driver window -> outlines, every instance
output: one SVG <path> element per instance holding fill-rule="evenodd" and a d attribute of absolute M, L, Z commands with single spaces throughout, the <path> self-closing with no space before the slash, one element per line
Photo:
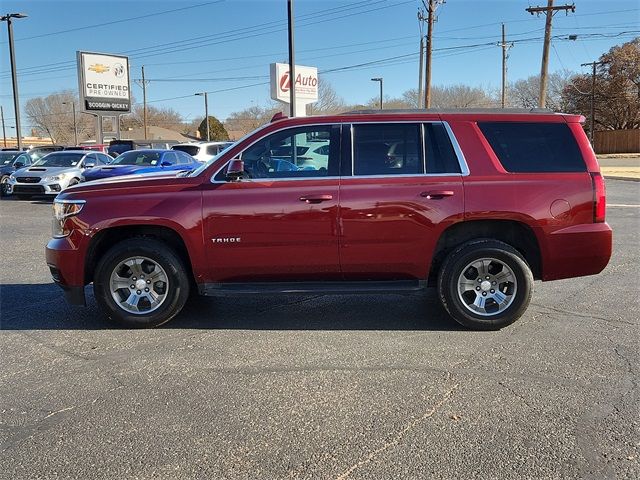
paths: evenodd
<path fill-rule="evenodd" d="M 311 178 L 331 176 L 337 175 L 337 160 L 339 153 L 339 126 L 325 125 L 295 128 L 274 133 L 262 139 L 245 150 L 240 157 L 244 161 L 245 178 L 251 179 L 274 178 Z M 225 173 L 224 169 L 216 176 L 216 180 L 224 181 Z"/>

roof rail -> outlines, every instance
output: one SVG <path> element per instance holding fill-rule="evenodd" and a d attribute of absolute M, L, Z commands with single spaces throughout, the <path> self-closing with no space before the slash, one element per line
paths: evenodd
<path fill-rule="evenodd" d="M 383 110 L 377 109 L 355 110 L 341 113 L 341 115 L 346 115 L 365 114 L 369 115 L 374 114 L 398 114 L 402 113 L 407 114 L 430 114 L 453 113 L 459 113 L 466 114 L 470 113 L 485 114 L 514 114 L 518 113 L 523 114 L 553 114 L 554 110 L 543 108 L 533 108 L 529 109 L 523 108 L 458 108 L 436 109 L 438 108 L 422 109 L 387 109 Z"/>

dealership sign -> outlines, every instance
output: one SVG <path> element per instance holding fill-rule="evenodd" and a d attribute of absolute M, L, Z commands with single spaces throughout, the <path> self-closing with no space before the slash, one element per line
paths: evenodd
<path fill-rule="evenodd" d="M 295 90 L 296 104 L 308 104 L 317 101 L 318 97 L 318 79 L 317 68 L 313 67 L 295 65 Z M 277 63 L 273 63 L 270 70 L 271 82 L 271 98 L 282 102 L 289 103 L 290 101 L 291 78 L 289 64 Z"/>
<path fill-rule="evenodd" d="M 115 55 L 86 52 L 77 52 L 79 87 L 82 110 L 86 112 L 125 113 L 131 111 L 131 104 L 128 57 Z"/>

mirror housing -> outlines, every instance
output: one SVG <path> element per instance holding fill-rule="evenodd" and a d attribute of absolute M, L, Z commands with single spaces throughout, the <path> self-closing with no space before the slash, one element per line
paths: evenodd
<path fill-rule="evenodd" d="M 162 163 L 161 161 L 161 166 L 164 167 L 172 166 L 173 165 L 172 163 L 167 161 L 163 161 Z"/>
<path fill-rule="evenodd" d="M 226 173 L 226 177 L 228 181 L 239 181 L 244 173 L 244 162 L 240 159 L 236 158 L 231 160 L 228 165 Z"/>

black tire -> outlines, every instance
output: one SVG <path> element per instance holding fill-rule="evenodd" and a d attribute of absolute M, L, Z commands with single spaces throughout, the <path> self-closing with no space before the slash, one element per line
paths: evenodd
<path fill-rule="evenodd" d="M 159 326 L 167 322 L 177 315 L 184 306 L 189 296 L 190 284 L 189 278 L 184 264 L 177 254 L 163 242 L 147 237 L 135 237 L 118 243 L 105 253 L 98 263 L 94 275 L 94 293 L 97 303 L 109 318 L 130 327 L 147 328 Z M 111 275 L 125 260 L 134 257 L 145 257 L 160 266 L 166 274 L 167 282 L 164 300 L 159 305 L 156 309 L 147 313 L 130 313 L 118 304 L 112 295 L 110 286 Z"/>
<path fill-rule="evenodd" d="M 499 241 L 487 239 L 479 239 L 462 244 L 447 256 L 439 273 L 438 282 L 438 291 L 441 303 L 455 321 L 471 329 L 478 330 L 497 330 L 513 323 L 525 312 L 530 302 L 533 290 L 533 275 L 528 265 L 519 252 L 509 245 Z M 470 281 L 470 277 L 479 276 L 478 270 L 472 264 L 483 259 L 487 261 L 486 272 L 490 278 L 485 281 L 485 277 Z M 505 303 L 503 307 L 492 298 L 498 295 L 505 298 Z M 501 275 L 505 278 L 516 280 L 493 285 L 501 280 L 493 275 Z M 472 288 L 467 286 L 472 281 L 478 284 Z M 476 306 L 475 301 L 482 301 L 482 307 Z M 479 298 L 481 294 L 491 298 L 484 299 Z M 504 292 L 499 291 L 500 285 Z M 468 289 L 462 293 L 458 291 Z M 489 271 L 493 268 L 494 272 Z"/>
<path fill-rule="evenodd" d="M 75 178 L 71 180 L 67 186 L 68 189 L 70 187 L 76 185 L 80 183 L 80 180 L 76 178 Z"/>
<path fill-rule="evenodd" d="M 0 197 L 4 197 L 9 195 L 8 191 L 9 185 L 9 175 L 5 175 L 0 178 Z"/>
<path fill-rule="evenodd" d="M 32 196 L 32 195 L 17 194 L 16 197 L 20 200 L 31 200 Z"/>

